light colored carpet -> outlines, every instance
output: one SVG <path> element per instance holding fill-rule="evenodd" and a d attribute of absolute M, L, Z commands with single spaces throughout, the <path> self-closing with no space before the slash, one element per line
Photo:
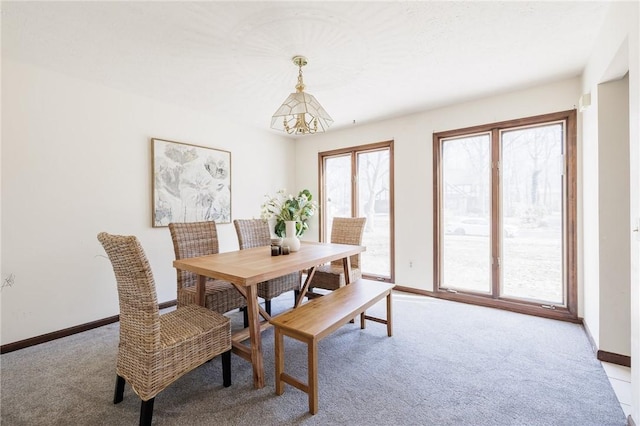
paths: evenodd
<path fill-rule="evenodd" d="M 317 425 L 339 424 L 358 425 L 626 425 L 626 419 L 602 367 L 593 354 L 583 328 L 579 325 L 431 298 L 394 293 L 394 337 L 387 338 L 385 325 L 369 322 L 366 330 L 360 330 L 358 322 L 346 325 L 319 344 L 319 413 L 313 416 L 308 413 L 307 394 L 287 385 L 282 397 L 274 393 L 273 329 L 263 334 L 266 376 L 266 387 L 256 391 L 252 386 L 252 371 L 249 364 L 237 356 L 232 356 L 232 387 L 222 388 L 221 362 L 218 358 L 189 373 L 156 397 L 153 421 L 157 425 L 271 425 L 294 424 Z M 1 356 L 1 424 L 6 425 L 132 425 L 138 422 L 140 401 L 127 384 L 123 403 L 112 405 L 119 324 L 114 324 Z M 287 373 L 306 379 L 306 346 L 285 337 Z M 293 294 L 287 294 L 273 301 L 273 312 L 280 312 L 292 306 Z M 383 316 L 384 305 L 379 303 L 370 311 Z M 235 328 L 241 325 L 241 314 L 231 314 Z"/>

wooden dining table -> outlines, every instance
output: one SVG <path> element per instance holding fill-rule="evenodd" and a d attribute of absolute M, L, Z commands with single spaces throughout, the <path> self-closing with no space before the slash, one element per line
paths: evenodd
<path fill-rule="evenodd" d="M 196 303 L 204 306 L 205 284 L 207 278 L 219 279 L 231 282 L 246 299 L 249 323 L 248 328 L 232 333 L 232 351 L 252 363 L 254 387 L 258 389 L 265 386 L 265 378 L 261 338 L 262 331 L 270 326 L 270 317 L 259 304 L 256 285 L 264 281 L 298 271 L 307 270 L 307 276 L 295 304 L 296 308 L 302 303 L 317 266 L 333 261 L 342 259 L 345 273 L 345 282 L 349 284 L 350 270 L 350 257 L 366 250 L 364 246 L 329 243 L 302 242 L 299 250 L 288 255 L 271 256 L 271 247 L 265 246 L 198 257 L 175 260 L 172 265 L 177 269 L 189 271 L 198 275 L 196 294 Z M 244 343 L 249 338 L 249 347 Z"/>

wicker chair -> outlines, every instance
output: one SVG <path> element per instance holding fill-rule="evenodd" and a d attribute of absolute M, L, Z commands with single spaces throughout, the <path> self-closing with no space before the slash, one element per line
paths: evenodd
<path fill-rule="evenodd" d="M 231 383 L 230 363 L 231 345 L 231 331 L 230 320 L 225 316 L 196 305 L 191 305 L 160 315 L 153 275 L 145 254 L 137 238 L 133 236 L 116 236 L 102 232 L 97 235 L 111 262 L 117 283 L 120 311 L 120 336 L 116 366 L 116 383 L 114 397 L 114 404 L 122 402 L 125 382 L 129 383 L 137 395 L 142 399 L 139 425 L 151 425 L 155 396 L 183 375 L 222 353 L 223 385 L 227 388 Z"/>
<path fill-rule="evenodd" d="M 170 223 L 169 228 L 171 235 L 176 259 L 195 257 L 219 253 L 219 248 L 216 224 L 212 221 L 188 223 Z M 248 320 L 246 308 L 246 301 L 239 291 L 229 282 L 221 280 L 207 279 L 205 294 L 205 307 L 222 314 L 237 308 L 242 309 L 244 316 L 244 326 L 248 327 Z M 194 303 L 196 299 L 196 286 L 198 278 L 197 274 L 187 271 L 177 270 L 177 303 L 179 307 Z"/>
<path fill-rule="evenodd" d="M 271 240 L 269 226 L 266 221 L 259 219 L 244 219 L 240 220 L 234 220 L 234 224 L 239 242 L 240 249 L 244 249 L 263 246 L 270 246 Z M 284 293 L 293 290 L 294 292 L 294 303 L 298 296 L 300 289 L 301 273 L 297 272 L 263 282 L 258 284 L 257 292 L 259 297 L 265 300 L 265 309 L 268 314 L 271 315 L 271 299 L 275 298 Z"/>
<path fill-rule="evenodd" d="M 332 243 L 356 245 L 361 245 L 366 219 L 365 217 L 357 218 L 335 217 L 332 222 L 331 239 Z M 315 288 L 320 288 L 328 290 L 335 290 L 345 285 L 345 277 L 342 259 L 327 264 L 318 266 L 311 281 L 308 289 L 311 297 L 318 294 L 311 291 Z M 351 268 L 350 281 L 352 282 L 362 277 L 360 266 L 360 253 L 350 257 Z"/>

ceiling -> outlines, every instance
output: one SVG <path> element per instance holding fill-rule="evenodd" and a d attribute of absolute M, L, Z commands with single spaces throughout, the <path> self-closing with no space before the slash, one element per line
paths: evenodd
<path fill-rule="evenodd" d="M 236 120 L 249 126 L 269 129 L 271 116 L 294 88 L 298 71 L 290 59 L 295 55 L 305 55 L 310 63 L 303 69 L 306 91 L 314 95 L 336 122 L 330 130 L 408 114 L 579 75 L 583 70 L 610 3 L 589 1 L 488 1 L 301 2 L 264 1 L 260 2 L 124 2 L 2 2 L 2 55 L 110 87 Z"/>

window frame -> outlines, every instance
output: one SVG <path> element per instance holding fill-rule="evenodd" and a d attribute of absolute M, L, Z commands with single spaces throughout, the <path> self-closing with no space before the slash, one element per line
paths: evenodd
<path fill-rule="evenodd" d="M 325 176 L 324 172 L 325 158 L 343 155 L 349 155 L 351 158 L 351 201 L 352 215 L 359 210 L 357 192 L 357 153 L 389 149 L 389 183 L 390 187 L 389 196 L 389 213 L 390 251 L 389 258 L 390 277 L 368 274 L 363 270 L 363 277 L 384 282 L 395 283 L 395 224 L 394 175 L 394 140 L 390 140 L 380 142 L 337 149 L 318 153 L 318 169 L 319 173 L 318 182 L 318 192 L 321 205 L 319 211 L 319 238 L 321 242 L 329 241 L 330 237 L 326 231 L 326 227 L 324 223 L 324 207 L 323 203 L 325 198 L 324 190 L 325 184 Z"/>
<path fill-rule="evenodd" d="M 577 296 L 577 128 L 576 109 L 505 121 L 452 130 L 433 133 L 433 261 L 433 290 L 430 294 L 435 297 L 514 311 L 544 317 L 579 322 Z M 491 254 L 493 259 L 500 257 L 500 244 L 499 240 L 501 199 L 500 176 L 499 165 L 501 160 L 500 135 L 502 131 L 547 124 L 561 121 L 565 123 L 565 143 L 564 180 L 563 184 L 566 197 L 563 204 L 565 229 L 563 237 L 565 246 L 563 252 L 564 285 L 566 293 L 566 305 L 561 307 L 545 305 L 539 302 L 500 297 L 499 289 L 500 283 L 498 262 L 492 262 L 491 271 L 491 294 L 485 295 L 477 293 L 455 292 L 440 288 L 443 261 L 441 249 L 444 232 L 441 209 L 443 205 L 441 189 L 442 183 L 442 140 L 489 132 L 491 136 Z"/>

